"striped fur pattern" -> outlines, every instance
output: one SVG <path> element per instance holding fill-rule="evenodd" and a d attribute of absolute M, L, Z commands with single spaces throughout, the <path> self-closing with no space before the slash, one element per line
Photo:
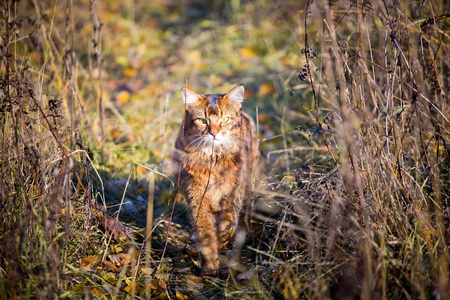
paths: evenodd
<path fill-rule="evenodd" d="M 179 166 L 179 189 L 189 204 L 191 221 L 194 227 L 197 246 L 201 259 L 202 274 L 217 276 L 219 269 L 218 251 L 231 241 L 236 231 L 240 212 L 244 210 L 251 197 L 252 171 L 258 149 L 254 122 L 248 115 L 242 112 L 242 103 L 244 99 L 244 87 L 239 85 L 226 94 L 212 94 L 200 95 L 189 89 L 183 89 L 182 93 L 186 109 L 185 120 L 181 126 L 175 147 L 176 153 L 174 158 Z"/>

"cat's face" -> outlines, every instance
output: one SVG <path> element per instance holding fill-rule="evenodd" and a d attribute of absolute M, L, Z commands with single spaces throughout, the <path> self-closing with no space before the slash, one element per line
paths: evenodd
<path fill-rule="evenodd" d="M 183 89 L 182 93 L 184 102 L 186 105 L 186 117 L 184 125 L 183 150 L 192 153 L 197 151 L 201 151 L 207 154 L 211 154 L 213 150 L 214 154 L 227 153 L 231 153 L 237 151 L 244 143 L 241 130 L 241 106 L 244 99 L 244 87 L 239 85 L 226 94 L 212 94 L 200 95 L 189 89 Z"/>

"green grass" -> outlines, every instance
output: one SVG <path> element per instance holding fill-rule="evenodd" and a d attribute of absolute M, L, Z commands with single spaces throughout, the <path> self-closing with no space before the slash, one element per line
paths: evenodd
<path fill-rule="evenodd" d="M 127 298 L 186 299 L 343 299 L 364 298 L 410 299 L 449 298 L 450 182 L 450 142 L 448 5 L 444 1 L 390 2 L 331 1 L 311 4 L 292 1 L 195 1 L 180 4 L 164 1 L 135 1 L 125 5 L 119 1 L 4 1 L 1 26 L 0 127 L 0 298 L 80 298 L 123 299 Z M 185 201 L 176 195 L 171 165 L 173 145 L 184 114 L 180 91 L 186 84 L 198 92 L 223 93 L 241 82 L 246 87 L 245 111 L 258 120 L 261 148 L 267 158 L 267 173 L 261 180 L 262 188 L 255 191 L 252 222 L 235 271 L 216 278 L 201 278 Z M 223 257 L 237 255 L 232 247 Z"/>

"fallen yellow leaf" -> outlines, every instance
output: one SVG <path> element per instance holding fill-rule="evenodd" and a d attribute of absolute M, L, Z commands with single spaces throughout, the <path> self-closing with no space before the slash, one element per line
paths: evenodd
<path fill-rule="evenodd" d="M 130 292 L 133 288 L 135 289 L 138 285 L 138 283 L 137 282 L 133 282 L 131 283 L 125 287 L 125 291 L 128 292 Z"/>
<path fill-rule="evenodd" d="M 147 267 L 143 267 L 142 269 L 141 267 L 141 272 L 146 275 L 151 275 L 153 273 L 154 269 L 152 268 Z"/>
<path fill-rule="evenodd" d="M 258 92 L 259 96 L 265 96 L 271 94 L 273 94 L 276 90 L 275 86 L 269 83 L 263 83 L 260 87 Z"/>
<path fill-rule="evenodd" d="M 104 262 L 103 260 L 104 265 L 110 270 L 117 271 L 118 269 L 113 263 L 105 260 Z"/>
<path fill-rule="evenodd" d="M 204 62 L 200 62 L 196 64 L 195 63 L 195 68 L 199 70 L 201 70 L 205 69 L 208 65 L 208 64 Z"/>
<path fill-rule="evenodd" d="M 116 103 L 121 104 L 125 104 L 129 101 L 130 97 L 130 93 L 128 91 L 124 90 L 120 92 L 116 95 L 115 101 L 116 99 Z"/>
<path fill-rule="evenodd" d="M 252 49 L 248 48 L 243 48 L 241 49 L 240 50 L 240 54 L 242 57 L 242 58 L 246 59 L 250 59 L 256 56 L 255 52 Z"/>
<path fill-rule="evenodd" d="M 108 283 L 113 284 L 114 284 L 116 280 L 115 281 L 116 277 L 116 274 L 109 272 L 105 274 L 104 278 Z"/>
<path fill-rule="evenodd" d="M 100 258 L 93 256 L 88 256 L 90 257 L 86 257 L 82 258 L 81 263 L 81 267 L 84 269 L 90 270 L 91 269 L 97 264 L 100 262 Z"/>
<path fill-rule="evenodd" d="M 186 275 L 185 278 L 190 281 L 195 282 L 200 282 L 203 280 L 201 279 L 203 278 L 192 275 Z"/>
<path fill-rule="evenodd" d="M 121 136 L 121 132 L 116 128 L 115 128 L 111 130 L 111 136 L 116 139 L 117 138 Z"/>
<path fill-rule="evenodd" d="M 136 172 L 139 174 L 145 173 L 148 172 L 148 169 L 144 167 L 138 165 L 136 168 Z"/>
<path fill-rule="evenodd" d="M 98 297 L 102 295 L 96 288 L 93 288 L 91 292 L 92 292 L 92 294 Z"/>
<path fill-rule="evenodd" d="M 188 296 L 187 296 L 183 294 L 176 288 L 176 295 L 177 299 L 179 299 L 183 300 L 188 299 Z"/>
<path fill-rule="evenodd" d="M 137 70 L 130 68 L 126 68 L 124 71 L 125 78 L 126 77 L 133 77 L 137 76 Z"/>

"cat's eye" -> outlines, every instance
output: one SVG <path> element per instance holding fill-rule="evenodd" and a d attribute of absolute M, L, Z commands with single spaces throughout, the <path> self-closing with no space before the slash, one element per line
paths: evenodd
<path fill-rule="evenodd" d="M 229 121 L 229 117 L 225 117 L 219 120 L 221 121 L 219 122 L 223 123 L 227 123 Z"/>
<path fill-rule="evenodd" d="M 207 120 L 202 118 L 198 118 L 196 121 L 200 124 L 203 125 L 207 124 Z"/>

